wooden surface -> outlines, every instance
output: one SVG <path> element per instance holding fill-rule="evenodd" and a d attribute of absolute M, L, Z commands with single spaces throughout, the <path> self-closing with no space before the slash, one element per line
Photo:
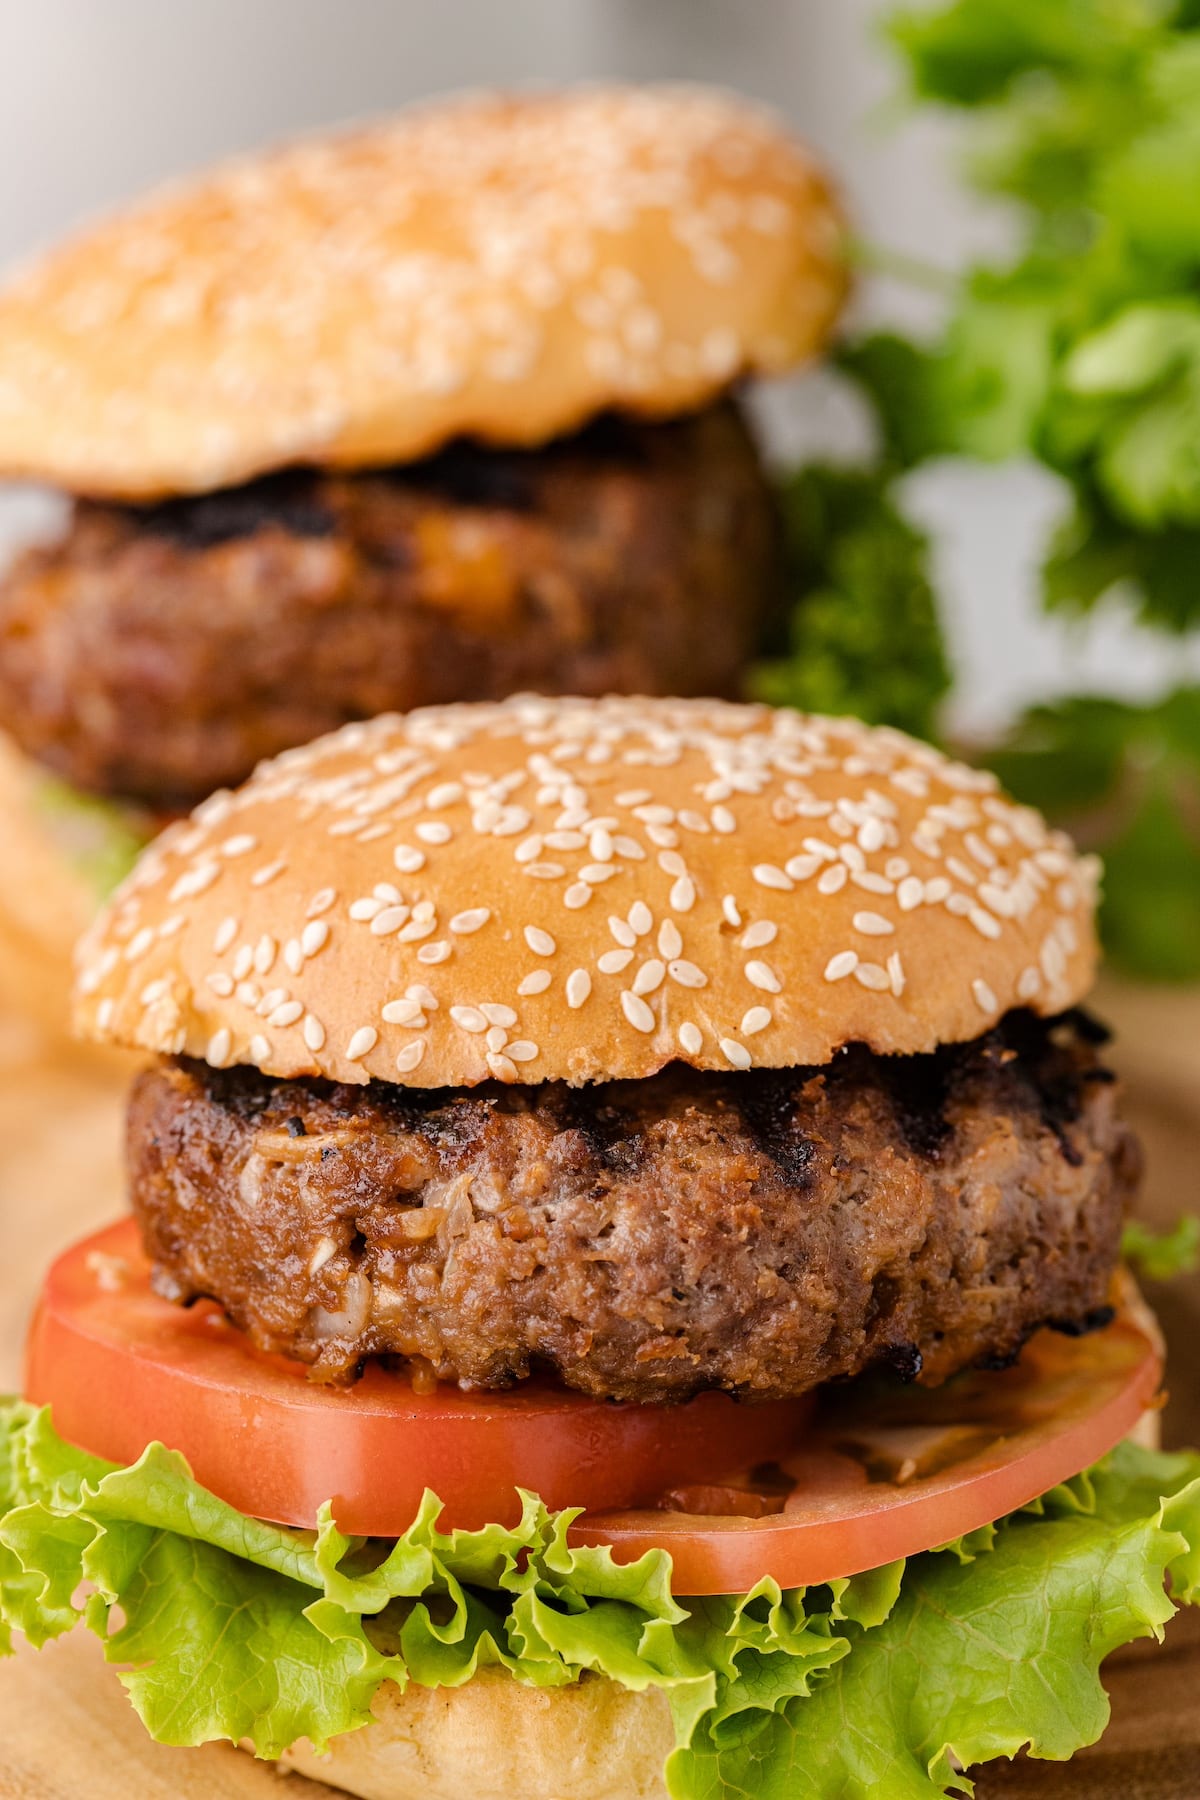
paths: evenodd
<path fill-rule="evenodd" d="M 281 1776 L 224 1745 L 177 1752 L 150 1743 L 90 1637 L 77 1634 L 39 1653 L 24 1652 L 0 1668 L 0 1800 L 289 1800 L 327 1800 L 333 1790 L 295 1776 Z M 20 1339 L 40 1268 L 72 1237 L 120 1211 L 120 1097 L 126 1073 L 113 1065 L 41 1055 L 32 1036 L 0 1021 L 0 1382 L 11 1387 L 19 1378 Z M 1137 1644 L 1105 1667 L 1114 1719 L 1104 1741 L 1066 1766 L 1026 1762 L 989 1768 L 977 1778 L 978 1800 L 1200 1800 L 1200 1613 L 1177 1618 L 1162 1648 Z M 1162 1223 L 1200 1205 L 1200 995 L 1152 994 L 1109 986 L 1100 1007 L 1122 1029 L 1117 1057 L 1150 1161 L 1144 1213 Z M 1169 1443 L 1200 1442 L 1200 1276 L 1151 1292 L 1170 1341 L 1170 1397 L 1164 1424 Z"/>

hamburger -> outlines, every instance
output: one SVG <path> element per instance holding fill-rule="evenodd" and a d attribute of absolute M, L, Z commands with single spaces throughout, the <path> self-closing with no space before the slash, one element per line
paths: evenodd
<path fill-rule="evenodd" d="M 18 750 L 0 769 L 10 836 L 36 840 L 16 860 L 60 864 L 59 892 L 31 920 L 18 892 L 5 905 L 23 936 L 58 957 L 94 910 L 97 860 L 77 854 L 74 838 L 93 844 L 101 801 L 113 825 L 103 872 L 166 818 L 247 777 L 258 761 L 351 720 L 390 710 L 520 691 L 733 694 L 781 595 L 774 497 L 735 391 L 746 377 L 777 374 L 812 358 L 827 337 L 847 283 L 838 211 L 821 170 L 777 120 L 743 100 L 697 87 L 616 88 L 445 99 L 384 123 L 248 158 L 170 189 L 49 252 L 0 292 L 0 476 L 42 482 L 74 499 L 64 534 L 22 555 L 0 583 L 0 723 Z"/>
<path fill-rule="evenodd" d="M 150 1733 L 171 1744 L 226 1738 L 369 1800 L 767 1795 L 913 1797 L 966 1791 L 965 1767 L 1019 1750 L 1065 1758 L 1104 1729 L 1100 1660 L 1200 1593 L 1200 1460 L 1129 1442 L 1160 1392 L 1161 1343 L 1120 1262 L 1120 1233 L 1140 1164 L 1085 996 L 1093 974 L 1096 867 L 993 781 L 892 730 L 716 701 L 521 698 L 360 722 L 264 765 L 240 791 L 215 795 L 151 846 L 83 942 L 76 1019 L 83 1035 L 150 1055 L 128 1103 L 129 1219 L 69 1250 L 50 1272 L 30 1335 L 25 1399 L 6 1406 L 0 1614 L 36 1644 L 81 1624 L 96 1632 Z"/>

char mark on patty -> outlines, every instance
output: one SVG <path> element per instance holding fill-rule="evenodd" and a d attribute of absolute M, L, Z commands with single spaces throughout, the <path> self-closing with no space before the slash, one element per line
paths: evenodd
<path fill-rule="evenodd" d="M 1124 1211 L 1139 1172 L 1139 1156 L 1080 1022 L 1013 1015 L 975 1042 L 908 1059 L 878 1057 L 857 1046 L 822 1068 L 713 1074 L 675 1065 L 648 1079 L 573 1090 L 561 1084 L 441 1090 L 274 1079 L 254 1071 L 167 1060 L 139 1077 L 131 1100 L 128 1143 L 133 1195 L 161 1292 L 176 1300 L 215 1297 L 258 1346 L 304 1359 L 322 1379 L 346 1380 L 370 1355 L 413 1359 L 468 1388 L 500 1387 L 542 1368 L 593 1396 L 667 1403 L 715 1386 L 752 1399 L 792 1395 L 883 1363 L 933 1385 L 967 1365 L 1009 1359 L 1042 1321 L 1088 1329 L 1107 1303 Z"/>

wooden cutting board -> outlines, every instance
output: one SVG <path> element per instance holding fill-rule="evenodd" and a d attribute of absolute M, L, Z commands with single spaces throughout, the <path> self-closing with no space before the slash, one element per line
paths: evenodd
<path fill-rule="evenodd" d="M 329 1800 L 333 1790 L 295 1776 L 281 1776 L 224 1745 L 172 1751 L 150 1743 L 90 1637 L 78 1634 L 36 1654 L 25 1650 L 0 1668 L 0 1800 L 289 1800 Z M 0 1019 L 0 1382 L 10 1387 L 19 1381 L 20 1341 L 39 1270 L 72 1237 L 121 1211 L 120 1098 L 127 1072 L 121 1066 L 41 1052 L 33 1035 Z M 1024 1761 L 985 1770 L 976 1781 L 979 1800 L 1200 1800 L 1200 1613 L 1200 1609 L 1176 1619 L 1162 1648 L 1141 1643 L 1111 1659 L 1105 1670 L 1114 1717 L 1104 1741 L 1065 1767 Z M 1121 1028 L 1117 1056 L 1150 1160 L 1144 1213 L 1161 1223 L 1200 1206 L 1200 997 L 1108 986 L 1099 1006 Z M 1150 1293 L 1169 1337 L 1171 1385 L 1164 1429 L 1169 1443 L 1200 1443 L 1200 1276 Z"/>

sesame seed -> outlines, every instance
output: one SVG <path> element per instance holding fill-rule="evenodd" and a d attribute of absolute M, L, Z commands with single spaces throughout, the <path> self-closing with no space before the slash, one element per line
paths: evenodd
<path fill-rule="evenodd" d="M 221 874 L 221 866 L 216 862 L 211 860 L 196 865 L 178 878 L 168 893 L 168 901 L 173 904 L 186 898 L 199 896 L 205 892 L 214 884 Z"/>
<path fill-rule="evenodd" d="M 400 873 L 412 874 L 421 871 L 427 862 L 424 852 L 408 845 L 400 844 L 393 849 L 393 862 Z"/>
<path fill-rule="evenodd" d="M 760 920 L 749 926 L 740 940 L 741 947 L 748 950 L 766 947 L 774 941 L 777 935 L 777 927 L 772 921 Z"/>
<path fill-rule="evenodd" d="M 272 1047 L 270 1042 L 265 1036 L 257 1034 L 251 1037 L 249 1045 L 249 1053 L 252 1061 L 260 1066 L 268 1061 L 272 1054 Z"/>
<path fill-rule="evenodd" d="M 353 1062 L 361 1060 L 374 1048 L 378 1040 L 378 1034 L 375 1028 L 370 1026 L 362 1026 L 355 1031 L 350 1039 L 345 1052 L 347 1060 Z"/>
<path fill-rule="evenodd" d="M 356 922 L 368 922 L 374 919 L 382 908 L 383 902 L 374 896 L 357 898 L 348 909 L 350 918 Z"/>
<path fill-rule="evenodd" d="M 416 1069 L 423 1059 L 426 1049 L 425 1039 L 417 1038 L 403 1047 L 396 1055 L 394 1061 L 395 1068 L 401 1073 L 409 1073 Z"/>
<path fill-rule="evenodd" d="M 414 834 L 422 843 L 433 846 L 440 846 L 452 840 L 453 833 L 450 827 L 442 821 L 422 821 L 414 827 Z"/>
<path fill-rule="evenodd" d="M 846 950 L 831 958 L 824 971 L 825 980 L 835 982 L 853 974 L 858 966 L 857 952 Z"/>
<path fill-rule="evenodd" d="M 282 950 L 283 959 L 290 973 L 297 976 L 302 972 L 304 958 L 300 940 L 296 938 L 286 940 Z"/>
<path fill-rule="evenodd" d="M 614 916 L 610 916 L 608 922 L 610 933 L 620 946 L 631 949 L 637 944 L 637 934 L 626 921 Z"/>
<path fill-rule="evenodd" d="M 818 889 L 823 895 L 830 896 L 837 893 L 846 883 L 848 876 L 848 872 L 844 864 L 839 862 L 826 867 L 818 879 L 817 884 Z"/>
<path fill-rule="evenodd" d="M 305 925 L 300 938 L 300 945 L 305 957 L 310 958 L 318 954 L 328 941 L 331 929 L 324 919 L 314 919 Z"/>
<path fill-rule="evenodd" d="M 710 817 L 713 827 L 717 832 L 727 835 L 734 833 L 737 828 L 736 818 L 728 808 L 722 805 L 713 806 Z"/>
<path fill-rule="evenodd" d="M 247 854 L 257 848 L 258 838 L 248 834 L 240 834 L 226 839 L 219 847 L 222 853 L 227 857 L 234 858 Z"/>
<path fill-rule="evenodd" d="M 408 906 L 390 906 L 381 910 L 370 923 L 370 931 L 373 936 L 380 937 L 391 935 L 399 931 L 408 919 L 410 910 Z"/>
<path fill-rule="evenodd" d="M 743 1045 L 728 1037 L 722 1037 L 720 1041 L 720 1047 L 723 1053 L 732 1066 L 740 1070 L 745 1070 L 751 1067 L 753 1059 L 750 1052 Z"/>
<path fill-rule="evenodd" d="M 647 905 L 639 899 L 630 907 L 628 915 L 628 922 L 634 933 L 639 937 L 649 933 L 653 925 L 653 918 Z"/>
<path fill-rule="evenodd" d="M 539 1048 L 535 1043 L 527 1040 L 517 1040 L 507 1045 L 507 1054 L 514 1063 L 520 1063 L 535 1060 L 540 1053 Z"/>
<path fill-rule="evenodd" d="M 944 876 L 936 876 L 927 881 L 924 885 L 924 899 L 927 904 L 935 905 L 945 902 L 951 895 L 951 883 Z"/>
<path fill-rule="evenodd" d="M 287 866 L 285 859 L 280 858 L 262 867 L 251 876 L 251 885 L 255 888 L 264 887 L 274 880 Z"/>
<path fill-rule="evenodd" d="M 785 865 L 785 872 L 793 881 L 802 882 L 810 878 L 822 866 L 822 859 L 812 855 L 799 855 L 790 859 Z"/>
<path fill-rule="evenodd" d="M 381 1010 L 381 1015 L 386 1023 L 400 1025 L 411 1025 L 424 1018 L 424 1012 L 418 1000 L 405 998 L 391 1001 L 385 1004 Z"/>
<path fill-rule="evenodd" d="M 548 956 L 555 954 L 557 946 L 554 937 L 548 932 L 540 928 L 532 926 L 526 926 L 523 933 L 524 939 L 529 949 L 537 955 Z"/>
<path fill-rule="evenodd" d="M 497 1025 L 491 1025 L 485 1035 L 485 1044 L 488 1051 L 497 1053 L 503 1050 L 508 1040 L 508 1033 L 504 1027 Z"/>
<path fill-rule="evenodd" d="M 257 1004 L 256 1009 L 260 1015 L 265 1017 L 272 1012 L 288 998 L 287 989 L 277 987 L 268 991 Z"/>
<path fill-rule="evenodd" d="M 643 1033 L 650 1033 L 654 1031 L 656 1022 L 652 1010 L 641 997 L 629 990 L 623 990 L 621 994 L 621 1002 L 624 1014 L 627 1020 L 634 1028 Z"/>
<path fill-rule="evenodd" d="M 219 955 L 225 953 L 233 943 L 238 933 L 239 923 L 236 917 L 228 916 L 220 923 L 214 936 L 213 945 L 214 952 Z"/>
<path fill-rule="evenodd" d="M 674 959 L 668 965 L 668 972 L 672 980 L 681 986 L 690 989 L 698 989 L 707 986 L 708 977 L 695 963 L 685 959 Z"/>
<path fill-rule="evenodd" d="M 854 914 L 852 922 L 854 929 L 865 935 L 876 936 L 894 935 L 895 927 L 889 920 L 877 913 L 869 911 L 859 911 Z"/>
<path fill-rule="evenodd" d="M 999 1012 L 999 1006 L 993 990 L 983 978 L 975 978 L 972 983 L 972 992 L 977 1004 L 984 1013 L 993 1014 Z"/>
<path fill-rule="evenodd" d="M 451 945 L 443 940 L 433 943 L 422 944 L 417 953 L 417 960 L 423 964 L 430 965 L 439 964 L 449 959 L 452 953 Z"/>
<path fill-rule="evenodd" d="M 423 983 L 417 982 L 409 985 L 405 991 L 405 997 L 411 1000 L 416 1000 L 427 1012 L 436 1012 L 439 1008 L 439 1001 L 431 989 Z"/>
<path fill-rule="evenodd" d="M 634 995 L 643 995 L 652 993 L 660 987 L 666 975 L 665 963 L 657 959 L 649 959 L 640 966 L 632 985 Z"/>
<path fill-rule="evenodd" d="M 946 897 L 945 905 L 948 912 L 955 916 L 967 916 L 972 910 L 973 904 L 967 895 L 954 891 Z"/>
<path fill-rule="evenodd" d="M 906 977 L 904 972 L 901 958 L 899 952 L 894 952 L 888 957 L 887 971 L 893 994 L 899 999 L 906 985 Z"/>
<path fill-rule="evenodd" d="M 518 1077 L 518 1072 L 516 1066 L 508 1056 L 498 1051 L 488 1051 L 486 1058 L 488 1068 L 496 1079 L 508 1082 L 515 1081 Z"/>
<path fill-rule="evenodd" d="M 115 1002 L 111 996 L 107 996 L 98 1003 L 96 1014 L 97 1024 L 100 1030 L 105 1031 L 110 1027 L 115 1013 Z"/>
<path fill-rule="evenodd" d="M 695 1024 L 690 1022 L 685 1022 L 679 1026 L 678 1035 L 678 1040 L 681 1046 L 689 1056 L 696 1056 L 701 1052 L 703 1041 L 701 1032 Z"/>
<path fill-rule="evenodd" d="M 768 1008 L 762 1005 L 749 1008 L 743 1016 L 740 1027 L 742 1034 L 746 1036 L 755 1035 L 768 1027 L 772 1021 L 772 1015 Z"/>
<path fill-rule="evenodd" d="M 239 982 L 235 991 L 237 997 L 241 1004 L 249 1008 L 255 1007 L 260 997 L 261 990 L 254 983 L 247 981 Z"/>
<path fill-rule="evenodd" d="M 726 920 L 733 928 L 738 929 L 742 924 L 742 918 L 735 898 L 731 895 L 725 895 L 722 902 L 722 911 Z"/>
<path fill-rule="evenodd" d="M 464 790 L 460 782 L 448 781 L 437 785 L 428 792 L 425 803 L 431 810 L 440 810 L 452 805 L 463 798 Z"/>
<path fill-rule="evenodd" d="M 323 1048 L 326 1037 L 324 1027 L 315 1015 L 308 1013 L 305 1017 L 302 1030 L 304 1041 L 308 1049 L 313 1052 L 318 1052 Z"/>
<path fill-rule="evenodd" d="M 480 1010 L 489 1024 L 510 1027 L 515 1026 L 517 1022 L 517 1015 L 515 1011 L 506 1005 L 485 1002 L 480 1004 Z"/>
<path fill-rule="evenodd" d="M 886 970 L 878 964 L 860 962 L 854 970 L 854 977 L 862 986 L 874 991 L 884 991 L 891 986 L 890 978 Z"/>
<path fill-rule="evenodd" d="M 208 1042 L 205 1052 L 205 1059 L 211 1066 L 222 1067 L 228 1062 L 232 1048 L 232 1033 L 228 1027 L 222 1027 L 213 1033 Z"/>
<path fill-rule="evenodd" d="M 492 916 L 490 907 L 478 907 L 463 911 L 453 916 L 449 922 L 449 931 L 461 935 L 470 935 L 482 928 Z"/>
<path fill-rule="evenodd" d="M 619 872 L 611 863 L 590 863 L 580 868 L 579 875 L 581 880 L 592 885 L 598 885 Z"/>
<path fill-rule="evenodd" d="M 466 1005 L 450 1006 L 450 1018 L 462 1029 L 473 1034 L 484 1033 L 489 1021 L 479 1008 Z"/>
<path fill-rule="evenodd" d="M 534 970 L 525 976 L 518 985 L 517 994 L 523 997 L 530 997 L 544 992 L 551 984 L 551 976 L 549 970 Z"/>
<path fill-rule="evenodd" d="M 618 949 L 604 953 L 598 958 L 597 966 L 601 973 L 608 975 L 613 975 L 621 973 L 633 959 L 633 950 Z"/>
<path fill-rule="evenodd" d="M 605 828 L 594 828 L 590 836 L 589 843 L 589 853 L 595 863 L 607 863 L 613 859 L 614 845 L 611 833 Z"/>
<path fill-rule="evenodd" d="M 781 891 L 791 891 L 794 885 L 790 877 L 780 868 L 773 864 L 756 864 L 752 871 L 754 881 L 765 888 Z"/>
<path fill-rule="evenodd" d="M 135 934 L 126 947 L 124 952 L 125 960 L 131 963 L 139 960 L 148 952 L 154 941 L 153 931 L 148 927 L 142 927 Z"/>
<path fill-rule="evenodd" d="M 272 1027 L 281 1028 L 287 1028 L 299 1021 L 303 1014 L 304 1008 L 300 1002 L 295 1000 L 287 1000 L 275 1008 L 268 1018 L 268 1022 Z"/>
<path fill-rule="evenodd" d="M 675 923 L 669 919 L 663 921 L 658 934 L 657 945 L 661 955 L 668 961 L 679 957 L 683 947 L 682 937 Z"/>
<path fill-rule="evenodd" d="M 277 952 L 276 940 L 265 932 L 258 941 L 253 953 L 253 966 L 256 972 L 261 975 L 267 974 L 273 965 Z"/>
<path fill-rule="evenodd" d="M 587 905 L 592 896 L 592 889 L 585 881 L 578 881 L 567 888 L 563 895 L 563 903 L 569 910 L 578 910 Z"/>
<path fill-rule="evenodd" d="M 1028 1001 L 1035 997 L 1041 985 L 1041 973 L 1034 965 L 1029 965 L 1022 971 L 1017 984 L 1017 995 L 1021 1000 Z"/>
<path fill-rule="evenodd" d="M 981 935 L 989 939 L 998 939 L 1002 933 L 1002 928 L 998 920 L 989 912 L 981 906 L 976 905 L 970 908 L 968 915 L 970 922 Z"/>
<path fill-rule="evenodd" d="M 691 910 L 695 902 L 696 892 L 693 881 L 687 876 L 681 876 L 674 883 L 669 894 L 669 903 L 673 910 L 685 913 Z"/>
<path fill-rule="evenodd" d="M 888 878 L 869 870 L 852 870 L 849 878 L 851 883 L 864 891 L 889 896 L 895 892 L 895 883 Z"/>
<path fill-rule="evenodd" d="M 902 880 L 897 891 L 897 901 L 901 912 L 910 912 L 921 904 L 925 897 L 924 883 L 918 877 L 908 876 Z"/>
<path fill-rule="evenodd" d="M 568 977 L 565 990 L 568 1006 L 573 1009 L 578 1009 L 585 1003 L 591 992 L 591 977 L 587 970 L 577 967 Z"/>
<path fill-rule="evenodd" d="M 781 992 L 782 984 L 777 974 L 765 961 L 753 960 L 745 965 L 744 974 L 753 986 L 767 992 L 776 993 Z"/>
<path fill-rule="evenodd" d="M 227 998 L 233 995 L 235 985 L 231 976 L 225 972 L 217 971 L 208 974 L 205 979 L 210 990 L 219 997 Z"/>

